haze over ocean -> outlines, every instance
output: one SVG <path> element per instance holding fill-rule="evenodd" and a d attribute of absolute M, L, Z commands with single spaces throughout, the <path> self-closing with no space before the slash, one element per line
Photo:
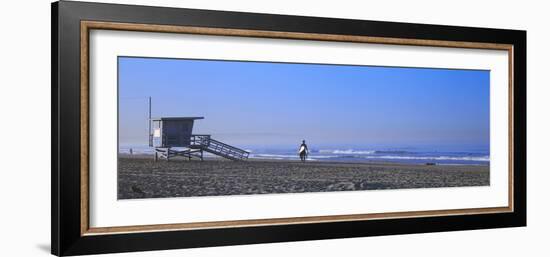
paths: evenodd
<path fill-rule="evenodd" d="M 311 151 L 310 159 L 323 160 L 417 162 L 434 162 L 452 164 L 470 163 L 485 164 L 489 162 L 489 88 L 490 72 L 483 70 L 459 70 L 414 68 L 249 62 L 119 57 L 119 143 L 121 153 L 131 148 L 147 152 L 147 132 L 148 96 L 153 98 L 153 117 L 170 117 L 202 116 L 206 119 L 195 121 L 194 134 L 207 134 L 226 143 L 252 151 L 252 158 L 294 159 L 301 140 L 305 139 Z"/>

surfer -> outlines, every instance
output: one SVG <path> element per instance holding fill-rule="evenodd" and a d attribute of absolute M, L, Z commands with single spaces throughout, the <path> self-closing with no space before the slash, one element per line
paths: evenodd
<path fill-rule="evenodd" d="M 305 162 L 309 151 L 307 146 L 305 142 L 305 140 L 303 140 L 298 152 L 301 160 L 303 162 Z"/>

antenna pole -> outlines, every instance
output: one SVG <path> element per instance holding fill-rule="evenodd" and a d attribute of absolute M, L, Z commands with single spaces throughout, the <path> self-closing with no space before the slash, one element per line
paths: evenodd
<path fill-rule="evenodd" d="M 148 112 L 149 116 L 148 122 L 149 130 L 149 146 L 152 146 L 152 142 L 151 125 L 151 116 L 152 102 L 151 97 L 150 95 L 148 100 L 149 110 L 149 114 Z"/>

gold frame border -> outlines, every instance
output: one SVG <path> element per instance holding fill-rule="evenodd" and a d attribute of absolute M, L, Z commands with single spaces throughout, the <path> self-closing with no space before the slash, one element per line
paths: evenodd
<path fill-rule="evenodd" d="M 464 215 L 514 212 L 513 161 L 513 57 L 514 45 L 508 44 L 414 39 L 343 35 L 308 33 L 254 30 L 180 26 L 90 21 L 80 21 L 80 106 L 81 110 L 80 117 L 80 141 L 81 145 L 80 158 L 81 168 L 80 195 L 81 209 L 80 226 L 81 236 L 108 234 L 149 232 L 183 230 L 280 225 L 370 220 L 400 218 L 407 218 L 437 216 Z M 509 72 L 509 176 L 508 195 L 508 206 L 499 207 L 417 211 L 345 215 L 316 216 L 264 219 L 221 221 L 182 223 L 110 227 L 89 227 L 89 220 L 89 33 L 91 29 L 171 33 L 207 35 L 252 37 L 309 40 L 385 44 L 480 49 L 508 50 Z"/>

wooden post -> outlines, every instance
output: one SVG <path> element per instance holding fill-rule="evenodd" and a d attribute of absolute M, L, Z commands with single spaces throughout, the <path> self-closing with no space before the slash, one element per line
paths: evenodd
<path fill-rule="evenodd" d="M 170 148 L 167 148 L 166 151 L 166 160 L 169 161 L 170 155 Z"/>
<path fill-rule="evenodd" d="M 158 160 L 158 153 L 156 148 L 155 147 L 154 160 L 156 163 Z"/>
<path fill-rule="evenodd" d="M 148 135 L 149 145 L 150 147 L 153 146 L 153 136 L 151 132 L 151 122 L 152 124 L 151 117 L 151 103 L 152 105 L 151 97 L 149 97 L 149 108 L 148 117 L 149 115 L 148 124 Z"/>

